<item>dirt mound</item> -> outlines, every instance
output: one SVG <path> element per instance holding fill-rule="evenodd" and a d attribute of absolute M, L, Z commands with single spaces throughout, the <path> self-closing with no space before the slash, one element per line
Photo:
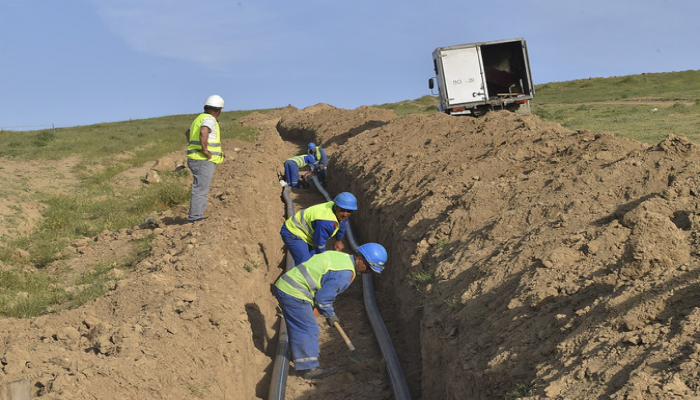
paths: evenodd
<path fill-rule="evenodd" d="M 29 320 L 5 319 L 0 329 L 0 384 L 28 378 L 36 397 L 50 399 L 186 398 L 237 399 L 266 398 L 276 333 L 276 301 L 268 289 L 282 271 L 283 248 L 278 232 L 285 215 L 277 175 L 284 160 L 302 151 L 309 140 L 321 144 L 330 155 L 328 192 L 352 191 L 360 198 L 360 209 L 351 219 L 360 242 L 377 241 L 389 248 L 390 266 L 375 282 L 380 309 L 399 353 L 413 398 L 442 399 L 523 397 L 643 399 L 689 398 L 700 394 L 697 382 L 700 267 L 697 250 L 699 206 L 698 148 L 683 138 L 670 137 L 654 147 L 588 130 L 573 132 L 530 115 L 495 112 L 478 119 L 442 115 L 397 117 L 393 112 L 369 107 L 347 110 L 320 103 L 302 111 L 291 106 L 265 114 L 254 113 L 239 122 L 260 127 L 256 144 L 224 143 L 228 160 L 216 169 L 205 223 L 183 224 L 186 207 L 176 208 L 146 224 L 73 244 L 71 263 L 84 267 L 146 235 L 154 235 L 152 255 L 123 277 L 108 295 L 80 308 Z M 390 398 L 380 360 L 313 384 L 294 377 L 289 378 L 288 398 Z M 338 312 L 354 339 L 368 336 L 356 282 Z M 341 347 L 322 344 L 322 363 L 341 353 Z M 298 204 L 318 201 L 311 193 L 294 193 Z M 359 347 L 379 358 L 372 346 L 361 341 Z M 322 341 L 331 340 L 332 331 L 322 328 Z"/>

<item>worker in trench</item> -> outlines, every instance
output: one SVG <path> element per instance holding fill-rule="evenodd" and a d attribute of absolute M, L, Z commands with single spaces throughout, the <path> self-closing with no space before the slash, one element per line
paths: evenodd
<path fill-rule="evenodd" d="M 294 261 L 294 265 L 298 265 L 309 259 L 315 254 L 323 253 L 326 249 L 326 243 L 330 238 L 335 236 L 334 251 L 343 251 L 345 247 L 343 241 L 350 217 L 353 211 L 357 210 L 357 198 L 349 192 L 342 192 L 335 197 L 333 201 L 318 204 L 301 210 L 285 221 L 281 229 L 280 234 Z"/>
<path fill-rule="evenodd" d="M 319 180 L 322 184 L 325 184 L 326 176 L 326 167 L 328 159 L 326 153 L 322 147 L 318 146 L 314 143 L 310 142 L 307 147 L 308 148 L 307 153 L 312 156 L 316 160 L 318 164 L 317 173 Z"/>
<path fill-rule="evenodd" d="M 283 187 L 288 185 L 292 188 L 299 188 L 300 186 L 299 171 L 307 165 L 311 171 L 315 171 L 318 166 L 316 159 L 310 154 L 305 154 L 303 155 L 295 156 L 288 159 L 284 162 L 284 166 L 285 174 L 284 179 L 279 182 Z"/>
<path fill-rule="evenodd" d="M 377 273 L 381 273 L 387 261 L 387 253 L 384 247 L 376 243 L 367 243 L 358 247 L 354 255 L 332 250 L 315 255 L 305 262 L 296 266 L 284 274 L 276 281 L 274 291 L 286 321 L 293 363 L 296 374 L 306 379 L 320 379 L 338 372 L 338 367 L 321 368 L 318 358 L 319 352 L 319 329 L 314 312 L 314 306 L 331 327 L 339 320 L 334 311 L 334 303 L 336 296 L 347 289 L 358 274 L 368 273 L 372 270 Z"/>

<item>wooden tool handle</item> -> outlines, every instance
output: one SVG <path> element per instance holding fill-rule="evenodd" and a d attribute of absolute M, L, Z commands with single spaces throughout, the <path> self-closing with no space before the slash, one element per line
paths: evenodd
<path fill-rule="evenodd" d="M 341 327 L 339 323 L 335 320 L 334 325 L 337 329 L 348 347 L 351 351 L 355 351 L 356 350 L 349 338 Z"/>

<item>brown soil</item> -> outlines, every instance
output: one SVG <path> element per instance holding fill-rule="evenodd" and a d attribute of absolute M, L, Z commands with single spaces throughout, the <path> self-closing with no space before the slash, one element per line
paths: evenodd
<path fill-rule="evenodd" d="M 366 107 L 348 111 L 323 104 L 301 110 L 290 107 L 268 114 L 253 114 L 241 122 L 261 128 L 256 144 L 226 143 L 230 158 L 216 169 L 205 223 L 182 225 L 187 207 L 179 207 L 157 217 L 155 222 L 73 243 L 68 267 L 90 268 L 98 258 L 119 259 L 135 239 L 154 233 L 153 253 L 128 274 L 115 270 L 122 278 L 109 294 L 77 309 L 27 320 L 5 319 L 0 327 L 0 385 L 28 378 L 35 397 L 49 399 L 242 399 L 267 398 L 278 320 L 270 286 L 283 270 L 283 246 L 278 232 L 285 216 L 277 174 L 286 158 L 300 153 L 311 139 L 322 145 L 330 155 L 328 192 L 352 191 L 360 200 L 360 210 L 352 216 L 355 238 L 385 244 L 391 258 L 385 274 L 373 277 L 380 309 L 400 358 L 413 399 L 495 399 L 517 396 L 539 399 L 653 399 L 699 397 L 700 263 L 696 249 L 700 220 L 698 148 L 681 137 L 670 137 L 654 146 L 587 131 L 573 132 L 533 116 L 494 111 L 479 119 L 442 115 L 397 117 L 393 112 Z M 343 372 L 314 383 L 290 375 L 286 392 L 288 399 L 390 399 L 393 393 L 363 308 L 360 280 L 336 301 L 341 322 L 366 362 L 353 364 L 341 337 L 321 320 L 321 363 L 343 367 Z M 324 201 L 316 192 L 299 190 L 292 193 L 297 208 Z M 419 272 L 436 277 L 426 284 L 417 280 Z"/>

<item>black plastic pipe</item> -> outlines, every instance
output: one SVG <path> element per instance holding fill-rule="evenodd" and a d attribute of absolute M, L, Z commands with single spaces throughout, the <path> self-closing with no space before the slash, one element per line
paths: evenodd
<path fill-rule="evenodd" d="M 386 363 L 395 400 L 410 400 L 411 398 L 399 360 L 387 329 L 382 319 L 376 304 L 373 281 L 373 274 L 363 274 L 363 296 L 366 311 L 379 345 L 381 352 Z M 323 194 L 327 201 L 333 200 L 328 193 L 319 182 L 315 174 L 310 174 L 309 176 L 317 189 Z M 351 246 L 353 253 L 357 251 L 357 246 L 349 223 L 346 232 L 347 239 Z"/>
<path fill-rule="evenodd" d="M 289 371 L 289 345 L 286 322 L 280 310 L 279 329 L 279 333 L 276 354 L 273 366 L 272 375 L 268 396 L 268 400 L 283 400 L 285 396 L 286 383 Z M 285 200 L 287 217 L 293 216 L 294 212 L 294 208 L 293 203 L 289 195 L 289 186 L 286 186 L 283 191 L 283 196 Z M 286 270 L 288 271 L 294 267 L 293 259 L 289 251 L 287 251 L 286 260 Z"/>
<path fill-rule="evenodd" d="M 289 361 L 287 356 L 289 349 L 289 343 L 285 319 L 282 315 L 280 315 L 279 324 L 279 333 L 278 342 L 275 359 L 273 366 L 272 377 L 268 397 L 269 400 L 283 400 L 285 396 L 286 383 L 289 370 Z"/>

